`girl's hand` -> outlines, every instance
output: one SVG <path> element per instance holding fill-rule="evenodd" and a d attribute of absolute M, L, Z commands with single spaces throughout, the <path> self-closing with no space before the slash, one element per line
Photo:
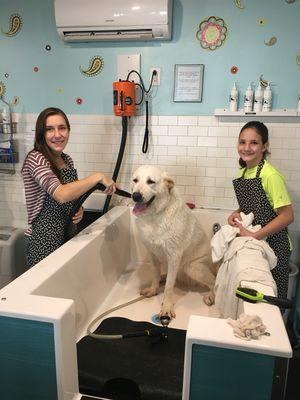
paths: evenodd
<path fill-rule="evenodd" d="M 255 238 L 255 232 L 252 232 L 246 229 L 242 224 L 243 223 L 235 222 L 235 226 L 239 228 L 240 232 L 239 232 L 238 236 L 244 236 L 251 237 Z"/>
<path fill-rule="evenodd" d="M 84 210 L 82 206 L 77 213 L 73 216 L 72 221 L 74 224 L 78 224 L 82 219 L 83 218 Z"/>
<path fill-rule="evenodd" d="M 229 214 L 228 220 L 228 224 L 232 226 L 237 227 L 238 226 L 236 221 L 235 221 L 236 219 L 241 221 L 241 217 L 239 212 L 237 211 L 233 212 L 230 216 Z"/>

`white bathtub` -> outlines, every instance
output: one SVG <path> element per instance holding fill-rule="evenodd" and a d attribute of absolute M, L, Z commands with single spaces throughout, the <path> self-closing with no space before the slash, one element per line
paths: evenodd
<path fill-rule="evenodd" d="M 81 398 L 78 385 L 76 343 L 85 335 L 88 324 L 103 311 L 139 296 L 139 287 L 150 280 L 147 265 L 149 261 L 147 252 L 136 234 L 134 220 L 129 207 L 117 206 L 55 252 L 0 291 L 0 392 L 4 399 L 57 400 L 76 400 Z M 260 340 L 247 342 L 233 336 L 232 329 L 225 320 L 219 319 L 215 307 L 206 307 L 202 301 L 202 293 L 186 291 L 176 288 L 176 319 L 171 321 L 170 327 L 187 329 L 182 396 L 183 400 L 207 399 L 214 400 L 226 398 L 226 391 L 233 389 L 228 387 L 227 376 L 222 380 L 221 373 L 216 382 L 216 363 L 221 366 L 233 362 L 229 370 L 236 374 L 242 371 L 249 383 L 248 372 L 255 380 L 243 394 L 243 400 L 258 394 L 256 388 L 261 376 L 265 382 L 262 390 L 266 399 L 271 398 L 274 390 L 284 391 L 288 360 L 293 354 L 278 307 L 263 304 L 239 303 L 238 313 L 256 314 L 261 316 L 271 336 L 263 336 Z M 159 311 L 162 294 L 110 314 L 137 320 L 152 322 L 152 316 Z M 197 209 L 195 213 L 211 238 L 213 223 L 225 224 L 229 211 Z M 265 294 L 271 294 L 269 288 L 258 286 Z M 215 386 L 214 393 L 209 390 L 210 386 Z M 234 368 L 234 360 L 240 360 Z"/>

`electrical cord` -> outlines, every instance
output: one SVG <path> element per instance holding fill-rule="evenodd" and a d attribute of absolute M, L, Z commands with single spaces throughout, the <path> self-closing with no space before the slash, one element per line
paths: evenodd
<path fill-rule="evenodd" d="M 152 89 L 154 76 L 157 74 L 155 70 L 152 73 L 150 84 L 148 89 L 146 89 L 143 81 L 142 77 L 139 72 L 135 70 L 131 70 L 128 74 L 126 80 L 127 81 L 128 81 L 130 76 L 132 73 L 136 73 L 139 77 L 141 82 L 141 84 L 136 83 L 136 85 L 141 86 L 144 93 L 148 94 L 151 90 Z"/>
<path fill-rule="evenodd" d="M 148 119 L 148 100 L 145 101 L 146 113 L 146 119 L 145 130 L 143 142 L 142 149 L 142 151 L 144 154 L 147 153 L 148 149 L 149 141 L 149 136 Z"/>
<path fill-rule="evenodd" d="M 131 70 L 128 74 L 126 80 L 128 81 L 131 74 L 134 73 L 138 75 L 140 79 L 141 83 L 142 84 L 136 83 L 136 85 L 140 87 L 142 95 L 141 97 L 141 101 L 135 105 L 139 105 L 143 102 L 144 98 L 144 93 L 148 95 L 151 90 L 153 85 L 154 76 L 158 73 L 154 70 L 152 71 L 151 80 L 148 89 L 146 89 L 143 81 L 142 77 L 139 72 L 135 70 Z M 147 98 L 145 101 L 146 117 L 146 121 L 145 130 L 142 148 L 142 151 L 144 154 L 147 153 L 149 144 L 149 126 L 148 122 L 149 118 L 149 102 Z"/>

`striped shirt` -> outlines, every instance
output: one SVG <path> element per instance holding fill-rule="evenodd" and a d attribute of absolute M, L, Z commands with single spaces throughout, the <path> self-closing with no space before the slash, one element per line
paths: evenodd
<path fill-rule="evenodd" d="M 29 228 L 25 231 L 25 235 L 30 236 L 31 234 L 31 225 L 33 221 L 42 210 L 47 193 L 52 197 L 57 187 L 61 185 L 61 182 L 51 169 L 50 163 L 43 154 L 33 149 L 27 156 L 22 169 L 22 174 L 25 190 L 25 194 Z M 63 155 L 67 165 L 72 168 L 74 167 L 71 157 L 64 153 Z"/>

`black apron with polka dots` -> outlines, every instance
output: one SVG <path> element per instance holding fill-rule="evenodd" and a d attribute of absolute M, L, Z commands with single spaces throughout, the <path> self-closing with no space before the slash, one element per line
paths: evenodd
<path fill-rule="evenodd" d="M 264 163 L 263 159 L 258 166 L 257 170 L 256 177 L 252 179 L 245 179 L 244 174 L 239 178 L 233 180 L 233 184 L 240 211 L 248 215 L 251 211 L 254 215 L 253 225 L 260 224 L 262 227 L 266 225 L 277 216 L 268 199 L 262 185 L 260 173 Z M 290 244 L 289 241 L 287 228 L 284 229 L 267 237 L 266 240 L 274 252 L 277 257 L 277 265 L 271 272 L 276 283 L 278 292 L 278 297 L 283 298 L 287 297 L 289 270 Z"/>
<path fill-rule="evenodd" d="M 32 233 L 29 239 L 27 264 L 28 268 L 36 264 L 61 246 L 65 241 L 65 229 L 68 222 L 71 210 L 74 202 L 60 203 L 54 200 L 54 198 L 47 193 L 42 210 L 34 220 L 32 224 Z M 78 179 L 76 169 L 70 167 L 59 170 L 61 171 L 60 179 L 63 184 L 72 182 Z"/>

